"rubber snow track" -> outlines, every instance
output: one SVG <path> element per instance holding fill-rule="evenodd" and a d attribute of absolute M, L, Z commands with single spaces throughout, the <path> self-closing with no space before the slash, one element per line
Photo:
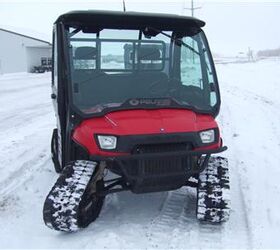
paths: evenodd
<path fill-rule="evenodd" d="M 198 194 L 197 218 L 202 221 L 213 222 L 215 223 L 220 222 L 225 222 L 229 220 L 230 214 L 230 188 L 229 177 L 228 160 L 224 158 L 215 156 L 211 156 L 208 162 L 208 166 L 206 168 L 199 176 L 198 188 L 197 192 Z"/>
<path fill-rule="evenodd" d="M 280 61 L 265 61 L 254 64 L 219 65 L 218 70 L 222 95 L 222 109 L 218 119 L 225 143 L 230 149 L 221 155 L 229 159 L 231 183 L 231 216 L 229 221 L 221 225 L 201 224 L 196 218 L 196 190 L 187 187 L 170 192 L 135 195 L 127 192 L 107 196 L 101 213 L 97 220 L 87 228 L 76 233 L 67 234 L 51 230 L 43 224 L 42 210 L 45 199 L 58 177 L 53 168 L 50 158 L 50 143 L 52 130 L 55 125 L 55 121 L 50 98 L 50 74 L 23 74 L 0 76 L 0 88 L 4 91 L 0 93 L 0 142 L 0 225 L 0 242 L 0 248 L 81 248 L 85 249 L 122 248 L 132 249 L 139 248 L 159 249 L 164 248 L 211 249 L 246 248 L 280 248 L 280 222 L 279 205 L 280 189 L 279 185 L 280 173 L 280 145 L 279 141 L 280 129 L 279 107 L 280 80 Z"/>
<path fill-rule="evenodd" d="M 75 163 L 71 163 L 64 168 L 59 178 L 47 197 L 44 206 L 44 220 L 47 226 L 53 229 L 68 232 L 73 232 L 79 230 L 78 219 L 78 208 L 81 201 L 82 197 L 93 174 L 95 170 L 96 166 L 96 162 L 86 161 L 76 161 Z"/>

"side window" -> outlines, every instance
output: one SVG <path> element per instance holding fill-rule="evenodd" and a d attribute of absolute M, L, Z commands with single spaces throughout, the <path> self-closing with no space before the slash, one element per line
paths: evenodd
<path fill-rule="evenodd" d="M 202 72 L 201 65 L 200 56 L 198 52 L 198 46 L 197 41 L 190 37 L 184 37 L 183 42 L 187 45 L 182 45 L 181 48 L 181 80 L 183 85 L 188 86 L 194 86 L 198 87 L 202 89 L 203 88 L 202 79 Z"/>
<path fill-rule="evenodd" d="M 58 55 L 57 54 L 57 33 L 55 29 L 53 31 L 53 50 L 52 54 L 53 61 L 52 66 L 53 64 L 52 71 L 52 85 L 56 87 L 57 88 L 58 77 L 57 76 L 58 68 L 57 70 L 58 65 L 57 60 Z"/>
<path fill-rule="evenodd" d="M 216 105 L 217 103 L 217 95 L 216 90 L 217 92 L 214 82 L 215 84 L 215 80 L 213 74 L 213 70 L 209 60 L 209 55 L 204 48 L 205 54 L 204 52 L 205 57 L 205 61 L 207 70 L 207 78 L 210 90 L 210 104 L 212 107 Z"/>
<path fill-rule="evenodd" d="M 185 43 L 181 45 L 181 81 L 184 86 L 190 86 L 197 87 L 196 91 L 200 89 L 200 91 L 202 100 L 204 101 L 206 105 L 210 105 L 212 107 L 217 104 L 217 85 L 216 80 L 214 76 L 214 69 L 212 63 L 211 65 L 209 50 L 205 45 L 203 37 L 198 34 L 193 37 L 187 37 L 183 38 L 183 43 Z"/>

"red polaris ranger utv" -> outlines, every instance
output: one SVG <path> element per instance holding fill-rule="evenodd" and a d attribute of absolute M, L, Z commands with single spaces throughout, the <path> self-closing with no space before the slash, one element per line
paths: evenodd
<path fill-rule="evenodd" d="M 75 231 L 86 226 L 97 218 L 100 212 L 106 195 L 127 190 L 137 194 L 178 189 L 185 185 L 197 188 L 197 218 L 202 221 L 219 222 L 227 220 L 229 216 L 229 185 L 227 159 L 210 156 L 225 150 L 215 118 L 219 112 L 221 102 L 217 78 L 211 53 L 204 33 L 201 28 L 206 24 L 202 21 L 194 18 L 184 16 L 130 12 L 88 11 L 73 11 L 60 16 L 54 24 L 53 43 L 52 97 L 56 111 L 57 125 L 53 132 L 51 148 L 55 169 L 60 175 L 45 201 L 43 212 L 44 221 L 48 227 L 63 231 Z"/>

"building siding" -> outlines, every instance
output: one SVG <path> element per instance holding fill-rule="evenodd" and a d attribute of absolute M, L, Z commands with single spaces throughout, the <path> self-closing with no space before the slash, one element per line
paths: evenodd
<path fill-rule="evenodd" d="M 8 32 L 0 29 L 0 74 L 8 73 L 21 72 L 30 72 L 32 66 L 40 65 L 40 59 L 42 56 L 47 57 L 51 57 L 51 47 L 48 43 L 23 36 L 13 33 Z M 35 65 L 31 65 L 31 63 L 36 63 Z M 37 52 L 37 58 L 35 57 Z"/>
<path fill-rule="evenodd" d="M 27 49 L 26 47 L 27 59 L 27 71 L 30 72 L 31 72 L 34 66 L 38 66 L 41 65 L 41 58 L 43 57 L 47 57 L 45 58 L 51 57 L 51 48 L 45 47 L 28 47 Z"/>

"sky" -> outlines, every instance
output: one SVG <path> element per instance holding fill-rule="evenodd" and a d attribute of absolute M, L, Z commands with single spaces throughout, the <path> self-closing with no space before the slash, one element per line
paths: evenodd
<path fill-rule="evenodd" d="M 247 52 L 249 47 L 256 52 L 263 49 L 276 48 L 280 47 L 280 34 L 278 25 L 280 22 L 280 1 L 249 1 L 251 0 L 243 1 L 236 0 L 232 1 L 212 0 L 194 0 L 194 5 L 200 8 L 195 11 L 195 17 L 199 18 L 207 22 L 204 30 L 208 38 L 212 51 L 222 55 L 236 55 L 240 52 Z M 51 37 L 52 24 L 60 14 L 73 10 L 101 9 L 112 10 L 122 10 L 122 0 L 65 0 L 0 0 L 0 27 L 11 27 L 22 28 L 22 31 L 27 30 L 33 30 L 36 37 L 36 33 L 44 33 L 49 41 Z M 191 7 L 190 0 L 125 0 L 127 11 L 158 12 L 185 15 L 191 15 L 191 12 L 187 8 Z"/>

